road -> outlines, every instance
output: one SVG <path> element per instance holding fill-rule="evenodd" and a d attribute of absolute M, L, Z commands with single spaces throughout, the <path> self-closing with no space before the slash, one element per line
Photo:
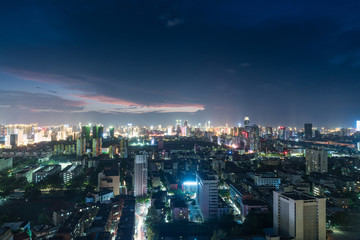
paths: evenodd
<path fill-rule="evenodd" d="M 136 217 L 136 224 L 135 231 L 136 229 L 135 236 L 135 240 L 144 240 L 145 238 L 144 229 L 145 225 L 145 221 L 147 213 L 148 207 L 148 203 L 138 203 L 137 202 L 135 211 Z"/>
<path fill-rule="evenodd" d="M 333 230 L 333 233 L 327 233 L 328 240 L 360 240 L 360 233 L 358 232 L 352 232 L 336 230 Z"/>

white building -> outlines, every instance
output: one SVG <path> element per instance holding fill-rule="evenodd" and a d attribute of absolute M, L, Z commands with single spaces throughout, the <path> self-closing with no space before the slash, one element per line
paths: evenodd
<path fill-rule="evenodd" d="M 197 171 L 196 178 L 197 185 L 196 195 L 196 199 L 200 209 L 204 221 L 211 219 L 216 219 L 218 216 L 218 179 L 217 175 L 201 173 Z"/>
<path fill-rule="evenodd" d="M 323 173 L 328 172 L 328 156 L 327 151 L 326 151 L 323 149 L 319 150 L 315 149 L 306 149 L 306 174 L 310 174 L 312 172 L 316 172 Z"/>
<path fill-rule="evenodd" d="M 288 238 L 299 240 L 326 240 L 326 198 L 315 197 L 299 192 L 293 192 L 285 193 L 274 191 L 273 194 L 273 225 L 275 234 Z"/>
<path fill-rule="evenodd" d="M 79 165 L 70 165 L 66 167 L 66 168 L 61 171 L 60 175 L 63 179 L 64 183 L 66 184 L 73 178 L 77 176 L 81 173 L 82 169 L 83 168 Z"/>
<path fill-rule="evenodd" d="M 147 195 L 147 191 L 148 167 L 147 156 L 145 155 L 136 155 L 135 157 L 134 170 L 134 196 L 137 197 L 145 196 Z"/>
<path fill-rule="evenodd" d="M 281 179 L 277 177 L 272 173 L 263 173 L 259 174 L 255 174 L 254 177 L 254 182 L 256 186 L 273 186 L 277 188 L 275 189 L 279 189 L 279 186 L 281 182 Z"/>

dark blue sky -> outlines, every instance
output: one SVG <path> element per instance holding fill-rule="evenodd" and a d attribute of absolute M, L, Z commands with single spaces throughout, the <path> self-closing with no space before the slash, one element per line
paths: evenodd
<path fill-rule="evenodd" d="M 191 0 L 169 1 L 139 1 L 133 0 L 103 1 L 2 1 L 0 9 L 0 123 L 20 123 L 37 122 L 41 124 L 91 122 L 101 122 L 107 124 L 124 124 L 130 122 L 137 124 L 165 124 L 174 123 L 176 119 L 187 119 L 192 123 L 203 123 L 209 120 L 216 124 L 236 124 L 248 115 L 253 123 L 276 126 L 281 125 L 302 126 L 304 122 L 312 122 L 315 126 L 344 127 L 354 126 L 355 120 L 360 119 L 360 1 L 259 1 L 253 0 L 199 1 Z"/>

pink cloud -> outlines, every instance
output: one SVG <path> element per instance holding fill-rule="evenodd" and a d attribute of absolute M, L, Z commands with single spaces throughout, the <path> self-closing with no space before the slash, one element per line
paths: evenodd
<path fill-rule="evenodd" d="M 83 99 L 95 101 L 103 103 L 111 104 L 115 105 L 132 106 L 140 107 L 145 108 L 195 108 L 200 110 L 204 110 L 204 105 L 198 104 L 155 104 L 147 105 L 125 100 L 117 98 L 109 97 L 101 95 L 83 95 L 79 94 L 81 95 L 76 95 L 76 97 Z"/>

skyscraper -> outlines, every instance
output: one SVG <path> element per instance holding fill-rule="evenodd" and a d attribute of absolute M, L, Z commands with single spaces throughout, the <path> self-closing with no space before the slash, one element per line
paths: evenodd
<path fill-rule="evenodd" d="M 145 155 L 136 155 L 135 157 L 134 170 L 134 196 L 137 197 L 146 196 L 147 194 L 147 183 L 148 167 L 147 156 Z"/>
<path fill-rule="evenodd" d="M 305 123 L 304 125 L 305 139 L 309 140 L 310 139 L 312 138 L 312 124 L 310 123 Z"/>
<path fill-rule="evenodd" d="M 327 151 L 326 151 L 323 149 L 320 150 L 316 149 L 306 149 L 306 174 L 310 174 L 311 172 L 315 172 L 324 173 L 328 171 L 328 160 Z"/>
<path fill-rule="evenodd" d="M 299 240 L 326 240 L 326 198 L 310 196 L 304 193 L 294 192 L 283 193 L 278 191 L 273 191 L 273 225 L 275 234 L 288 238 Z"/>
<path fill-rule="evenodd" d="M 356 131 L 360 132 L 360 121 L 359 119 L 356 123 Z"/>

